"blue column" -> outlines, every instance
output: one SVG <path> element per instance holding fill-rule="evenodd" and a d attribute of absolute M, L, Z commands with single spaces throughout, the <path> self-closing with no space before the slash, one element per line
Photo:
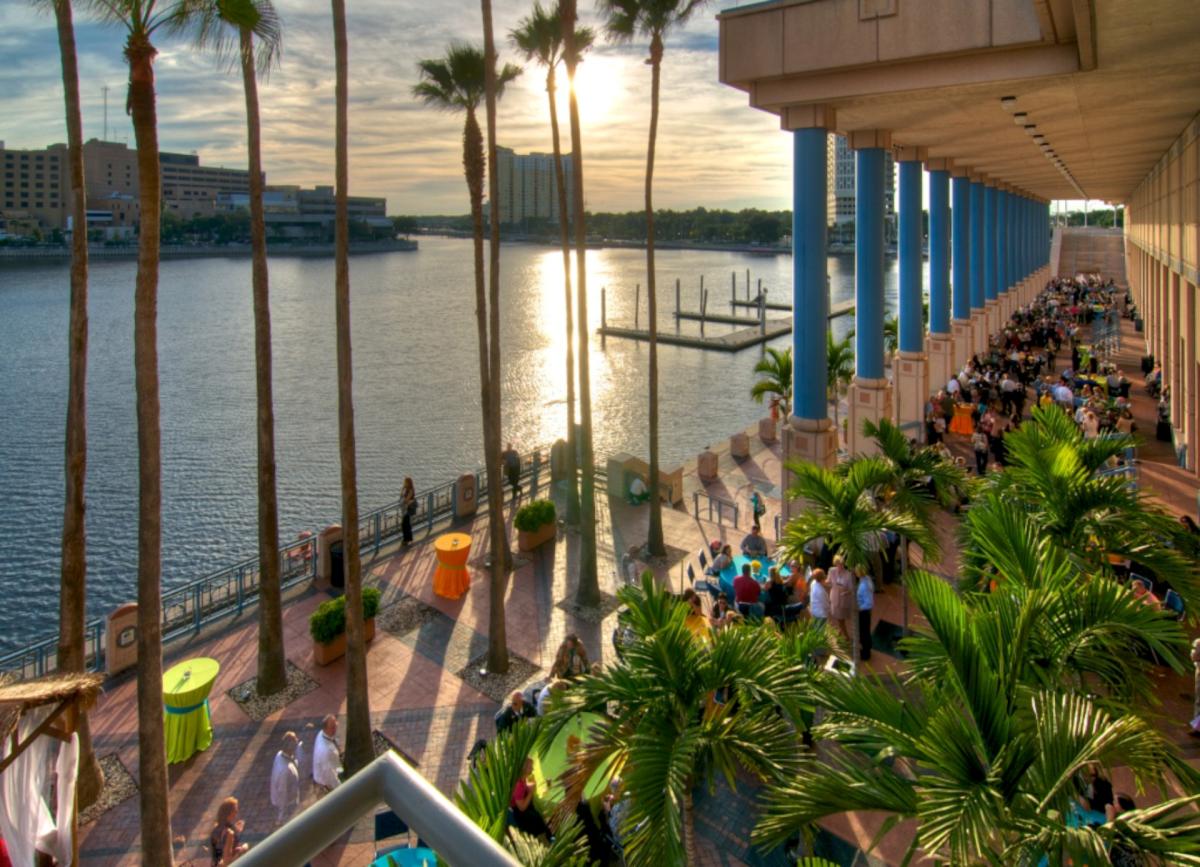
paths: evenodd
<path fill-rule="evenodd" d="M 800 419 L 823 420 L 828 416 L 827 377 L 827 337 L 829 302 L 827 284 L 826 222 L 827 218 L 827 132 L 823 128 L 794 130 L 793 205 L 792 241 L 793 245 L 793 414 Z"/>
<path fill-rule="evenodd" d="M 1028 200 L 1023 196 L 1019 199 L 1018 222 L 1018 237 L 1017 252 L 1019 264 L 1018 270 L 1022 279 L 1028 276 L 1029 272 L 1028 241 Z"/>
<path fill-rule="evenodd" d="M 884 182 L 884 152 L 882 148 L 861 148 L 856 153 L 856 375 L 863 379 L 880 379 L 884 378 L 883 343 L 884 300 L 883 296 Z"/>
<path fill-rule="evenodd" d="M 922 166 L 920 161 L 906 161 L 898 162 L 899 182 L 898 240 L 899 268 L 899 350 L 905 352 L 922 352 L 924 348 L 924 327 L 922 311 L 922 194 Z"/>
<path fill-rule="evenodd" d="M 952 182 L 953 205 L 952 218 L 952 263 L 953 319 L 958 320 L 966 320 L 970 318 L 970 233 L 969 180 L 964 177 L 955 177 Z"/>
<path fill-rule="evenodd" d="M 1005 297 L 1010 283 L 1007 262 L 1008 244 L 1007 221 L 1007 191 L 997 189 L 996 197 L 997 257 L 997 289 L 998 297 Z"/>
<path fill-rule="evenodd" d="M 985 297 L 984 284 L 985 280 L 984 223 L 984 184 L 973 181 L 970 184 L 970 209 L 971 213 L 970 224 L 970 259 L 971 263 L 970 284 L 970 304 L 972 312 L 984 309 Z"/>
<path fill-rule="evenodd" d="M 991 186 L 984 186 L 984 282 L 985 300 L 990 301 L 997 299 L 997 283 L 998 279 L 997 256 L 998 235 L 996 221 L 997 214 L 996 197 L 996 189 Z"/>
<path fill-rule="evenodd" d="M 950 334 L 950 305 L 948 271 L 949 265 L 949 173 L 943 169 L 929 172 L 929 209 L 930 321 L 929 329 L 931 333 Z"/>

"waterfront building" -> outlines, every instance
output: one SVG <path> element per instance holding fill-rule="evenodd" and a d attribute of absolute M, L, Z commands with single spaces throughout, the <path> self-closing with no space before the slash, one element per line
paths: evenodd
<path fill-rule="evenodd" d="M 15 236 L 42 233 L 64 228 L 69 184 L 66 180 L 66 149 L 64 145 L 55 145 L 39 150 L 10 149 L 0 140 L 0 229 Z"/>
<path fill-rule="evenodd" d="M 307 190 L 295 185 L 272 185 L 264 189 L 264 217 L 268 232 L 272 236 L 299 240 L 332 238 L 336 206 L 335 192 L 333 186 L 318 186 Z M 392 234 L 393 224 L 386 215 L 386 197 L 349 196 L 347 201 L 350 222 L 364 224 L 372 230 Z M 249 195 L 245 192 L 227 192 L 217 196 L 216 208 L 223 213 L 249 209 Z"/>
<path fill-rule="evenodd" d="M 853 223 L 855 218 L 856 182 L 855 152 L 850 146 L 846 136 L 830 134 L 828 138 L 832 145 L 830 160 L 834 166 L 833 174 L 834 182 L 831 192 L 834 207 L 829 211 L 830 223 L 840 226 Z M 885 201 L 885 220 L 895 221 L 895 160 L 890 152 L 885 154 L 884 179 Z"/>
<path fill-rule="evenodd" d="M 524 224 L 531 220 L 559 220 L 559 203 L 553 154 L 543 153 L 518 154 L 509 148 L 499 147 L 497 151 L 497 175 L 499 186 L 499 218 L 502 225 Z M 574 192 L 571 154 L 564 154 L 562 160 L 567 186 L 568 211 L 574 208 Z"/>
<path fill-rule="evenodd" d="M 777 115 L 793 141 L 794 396 L 790 454 L 826 465 L 836 460 L 837 446 L 825 396 L 826 226 L 846 217 L 850 152 L 855 166 L 856 374 L 850 397 L 849 451 L 873 449 L 860 431 L 863 420 L 893 417 L 918 437 L 930 384 L 942 382 L 971 355 L 987 349 L 987 335 L 1058 272 L 1061 235 L 1052 236 L 1048 206 L 1051 199 L 1098 200 L 1125 205 L 1124 276 L 1145 325 L 1146 351 L 1160 364 L 1171 395 L 1167 411 L 1179 462 L 1194 472 L 1200 463 L 1200 224 L 1200 64 L 1200 19 L 1186 0 L 1153 0 L 1132 9 L 1120 0 L 1081 0 L 1073 4 L 973 0 L 933 4 L 848 0 L 773 1 L 727 10 L 719 15 L 720 79 L 747 94 L 752 107 Z M 899 174 L 899 351 L 889 376 L 883 360 L 883 254 L 889 191 L 888 157 L 895 159 Z M 845 137 L 846 152 L 835 177 L 840 197 L 829 215 L 827 167 L 830 132 Z M 928 173 L 930 276 L 923 286 L 921 253 L 923 172 Z M 922 300 L 929 296 L 929 331 L 922 322 Z"/>

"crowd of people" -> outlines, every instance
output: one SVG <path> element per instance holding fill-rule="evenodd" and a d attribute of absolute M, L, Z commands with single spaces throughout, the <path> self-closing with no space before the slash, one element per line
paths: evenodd
<path fill-rule="evenodd" d="M 1085 436 L 1092 439 L 1110 431 L 1128 433 L 1136 431 L 1130 404 L 1131 381 L 1116 364 L 1103 359 L 1103 347 L 1091 345 L 1089 328 L 1100 322 L 1106 334 L 1114 328 L 1118 317 L 1132 312 L 1128 293 L 1094 276 L 1052 280 L 1031 304 L 1017 309 L 999 333 L 992 335 L 987 352 L 973 355 L 966 364 L 928 399 L 925 408 L 926 442 L 945 448 L 947 456 L 966 467 L 966 457 L 953 455 L 945 445 L 953 435 L 969 443 L 978 475 L 1005 464 L 1004 440 L 1007 433 L 1019 425 L 1033 406 L 1057 406 L 1071 415 Z M 1147 370 L 1146 387 L 1161 379 L 1161 371 Z"/>

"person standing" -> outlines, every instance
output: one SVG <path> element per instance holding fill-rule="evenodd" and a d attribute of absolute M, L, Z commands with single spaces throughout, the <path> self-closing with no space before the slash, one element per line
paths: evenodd
<path fill-rule="evenodd" d="M 244 830 L 244 822 L 239 817 L 239 801 L 233 797 L 228 797 L 219 805 L 216 823 L 211 832 L 209 841 L 213 867 L 222 867 L 231 863 L 250 848 L 247 844 L 240 842 L 240 837 Z M 0 864 L 4 863 L 1 859 Z"/>
<path fill-rule="evenodd" d="M 851 641 L 849 622 L 852 611 L 855 590 L 853 573 L 845 565 L 841 554 L 834 557 L 833 566 L 829 573 L 829 617 L 847 642 Z M 851 652 L 853 652 L 853 645 L 849 644 Z"/>
<path fill-rule="evenodd" d="M 860 658 L 864 661 L 870 659 L 873 645 L 871 626 L 875 594 L 875 590 L 872 577 L 860 568 L 858 577 L 857 596 L 859 633 L 861 654 Z"/>
<path fill-rule="evenodd" d="M 299 805 L 299 769 L 296 754 L 298 739 L 294 732 L 288 731 L 283 735 L 283 744 L 275 757 L 270 780 L 270 800 L 276 811 L 277 825 L 282 826 L 295 814 Z"/>
<path fill-rule="evenodd" d="M 809 579 L 809 612 L 813 620 L 824 622 L 829 618 L 829 598 L 826 574 L 824 570 L 820 568 L 812 569 Z"/>
<path fill-rule="evenodd" d="M 765 515 L 766 509 L 765 505 L 758 491 L 752 491 L 750 501 L 752 511 L 754 527 L 761 531 L 761 518 Z"/>
<path fill-rule="evenodd" d="M 339 785 L 339 776 L 341 769 L 341 757 L 336 735 L 338 725 L 336 716 L 330 714 L 324 718 L 322 727 L 314 739 L 312 778 L 320 794 L 327 794 Z"/>
<path fill-rule="evenodd" d="M 520 455 L 513 449 L 513 445 L 510 441 L 501 455 L 501 459 L 508 482 L 512 490 L 512 498 L 514 502 L 520 497 L 521 491 L 520 479 L 521 465 Z"/>
<path fill-rule="evenodd" d="M 402 536 L 402 545 L 407 546 L 411 545 L 413 540 L 412 519 L 415 515 L 417 504 L 413 480 L 406 476 L 404 480 L 400 499 Z"/>

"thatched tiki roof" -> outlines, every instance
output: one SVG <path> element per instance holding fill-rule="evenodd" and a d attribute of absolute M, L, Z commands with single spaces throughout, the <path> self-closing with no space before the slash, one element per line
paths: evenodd
<path fill-rule="evenodd" d="M 44 734 L 66 740 L 75 730 L 79 713 L 93 704 L 104 680 L 104 675 L 96 673 L 62 673 L 31 680 L 0 685 L 0 740 L 13 737 L 12 749 L 0 764 L 0 772 L 37 736 Z M 21 714 L 32 709 L 52 704 L 58 706 L 34 733 L 21 744 L 16 743 L 16 727 Z M 63 717 L 58 726 L 53 723 Z"/>

